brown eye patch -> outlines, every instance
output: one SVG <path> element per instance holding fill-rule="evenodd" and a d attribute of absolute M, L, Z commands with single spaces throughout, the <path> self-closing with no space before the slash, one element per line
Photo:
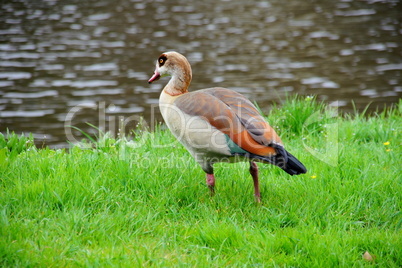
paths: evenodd
<path fill-rule="evenodd" d="M 160 56 L 158 60 L 159 66 L 160 67 L 162 67 L 166 61 L 167 59 L 166 54 L 165 56 L 164 54 Z"/>

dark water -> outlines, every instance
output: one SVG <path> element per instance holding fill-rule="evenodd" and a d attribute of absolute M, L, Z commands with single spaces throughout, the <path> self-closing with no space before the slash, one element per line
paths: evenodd
<path fill-rule="evenodd" d="M 169 0 L 147 1 L 110 1 L 2 0 L 0 11 L 0 132 L 8 129 L 18 132 L 33 132 L 38 142 L 57 147 L 67 146 L 66 140 L 73 141 L 83 136 L 66 125 L 74 125 L 88 132 L 97 132 L 86 121 L 115 135 L 120 125 L 127 129 L 135 126 L 142 115 L 148 124 L 161 120 L 157 106 L 159 94 L 166 80 L 150 85 L 146 81 L 154 71 L 154 62 L 161 52 L 175 50 L 187 55 L 193 67 L 192 90 L 218 85 L 234 89 L 257 101 L 263 110 L 268 111 L 270 105 L 288 94 L 316 95 L 322 100 L 345 111 L 352 110 L 352 101 L 360 111 L 371 103 L 370 109 L 382 108 L 398 101 L 402 95 L 402 6 L 398 1 L 380 0 L 354 1 L 350 0 L 304 1 L 293 0 L 287 1 L 225 1 L 213 0 L 199 1 Z"/>

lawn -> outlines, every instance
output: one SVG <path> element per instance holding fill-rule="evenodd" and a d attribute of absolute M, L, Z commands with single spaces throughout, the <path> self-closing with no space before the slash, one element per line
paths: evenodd
<path fill-rule="evenodd" d="M 402 267 L 402 261 L 402 153 L 402 103 L 383 112 L 368 114 L 342 114 L 311 98 L 291 98 L 275 107 L 266 117 L 283 139 L 287 149 L 304 163 L 308 170 L 307 174 L 292 177 L 275 166 L 260 164 L 262 204 L 254 202 L 252 180 L 248 172 L 248 163 L 226 164 L 215 164 L 217 183 L 215 196 L 211 197 L 205 183 L 205 175 L 189 154 L 161 124 L 155 131 L 137 130 L 133 138 L 115 139 L 106 134 L 100 135 L 95 143 L 90 140 L 66 149 L 35 148 L 31 139 L 11 134 L 0 135 L 0 267 L 9 267 L 252 267 Z"/>

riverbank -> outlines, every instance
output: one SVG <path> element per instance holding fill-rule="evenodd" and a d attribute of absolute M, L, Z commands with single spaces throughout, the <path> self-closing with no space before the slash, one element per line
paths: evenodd
<path fill-rule="evenodd" d="M 196 267 L 251 266 L 342 267 L 361 266 L 372 263 L 381 267 L 400 267 L 402 263 L 402 243 L 401 234 L 402 220 L 401 133 L 402 103 L 392 109 L 368 116 L 362 114 L 338 116 L 337 112 L 311 98 L 290 100 L 274 109 L 268 117 L 270 123 L 278 131 L 288 150 L 302 161 L 308 169 L 308 174 L 292 177 L 276 167 L 260 164 L 262 204 L 254 203 L 252 183 L 247 163 L 216 164 L 217 194 L 211 198 L 205 184 L 204 174 L 187 152 L 163 126 L 152 132 L 138 130 L 134 139 L 114 139 L 104 135 L 95 144 L 90 141 L 67 149 L 36 149 L 31 138 L 0 136 L 0 267 L 42 267 L 57 266 L 80 267 L 139 266 L 156 267 L 177 266 Z"/>

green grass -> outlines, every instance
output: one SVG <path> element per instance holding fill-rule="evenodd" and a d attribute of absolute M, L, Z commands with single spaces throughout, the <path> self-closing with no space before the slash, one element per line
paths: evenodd
<path fill-rule="evenodd" d="M 211 198 L 206 186 L 204 173 L 181 145 L 177 143 L 169 131 L 160 126 L 155 132 L 142 132 L 132 141 L 110 139 L 106 134 L 93 148 L 75 146 L 68 150 L 37 149 L 32 144 L 32 138 L 19 137 L 14 134 L 0 135 L 0 267 L 203 267 L 402 267 L 402 205 L 401 102 L 395 108 L 369 116 L 358 114 L 336 117 L 336 112 L 312 99 L 300 97 L 288 100 L 274 109 L 268 119 L 278 130 L 289 151 L 300 159 L 309 170 L 308 174 L 291 177 L 276 167 L 260 164 L 262 204 L 254 203 L 252 182 L 247 163 L 227 164 L 216 164 L 217 194 Z M 374 261 L 366 261 L 362 256 L 366 251 L 375 256 Z"/>

